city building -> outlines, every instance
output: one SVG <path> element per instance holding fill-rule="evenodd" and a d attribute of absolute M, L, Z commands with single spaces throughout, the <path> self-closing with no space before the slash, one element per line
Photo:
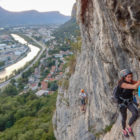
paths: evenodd
<path fill-rule="evenodd" d="M 39 96 L 46 95 L 50 92 L 46 90 L 40 90 L 35 93 L 38 97 Z"/>

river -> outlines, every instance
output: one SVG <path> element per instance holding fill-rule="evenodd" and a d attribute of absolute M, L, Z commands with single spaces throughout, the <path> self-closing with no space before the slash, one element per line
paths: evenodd
<path fill-rule="evenodd" d="M 17 62 L 7 67 L 2 71 L 0 71 L 0 82 L 3 82 L 7 76 L 8 78 L 16 69 L 16 71 L 22 68 L 26 65 L 26 63 L 31 61 L 32 60 L 33 60 L 40 50 L 39 48 L 33 45 L 29 44 L 28 43 L 28 47 L 29 47 L 31 51 L 27 54 L 28 55 L 24 57 L 24 58 Z M 28 42 L 26 41 L 21 37 L 20 36 L 15 34 L 11 34 L 13 38 L 17 41 L 22 44 L 27 44 Z"/>

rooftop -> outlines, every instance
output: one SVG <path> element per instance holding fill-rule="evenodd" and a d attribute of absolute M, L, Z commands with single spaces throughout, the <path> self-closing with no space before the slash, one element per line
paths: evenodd
<path fill-rule="evenodd" d="M 35 93 L 37 96 L 47 95 L 48 93 L 48 91 L 44 90 L 40 90 Z"/>

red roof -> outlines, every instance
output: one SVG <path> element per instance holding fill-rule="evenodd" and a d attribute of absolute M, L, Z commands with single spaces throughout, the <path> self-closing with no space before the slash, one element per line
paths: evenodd
<path fill-rule="evenodd" d="M 48 74 L 47 78 L 49 78 L 53 75 L 50 74 Z"/>
<path fill-rule="evenodd" d="M 56 80 L 53 78 L 48 79 L 51 81 L 52 81 Z"/>
<path fill-rule="evenodd" d="M 63 75 L 63 72 L 60 72 L 59 75 Z"/>
<path fill-rule="evenodd" d="M 41 85 L 42 90 L 46 90 L 48 88 L 48 84 L 44 81 L 43 82 L 42 80 Z"/>
<path fill-rule="evenodd" d="M 30 85 L 33 87 L 37 86 L 37 83 L 34 83 Z"/>

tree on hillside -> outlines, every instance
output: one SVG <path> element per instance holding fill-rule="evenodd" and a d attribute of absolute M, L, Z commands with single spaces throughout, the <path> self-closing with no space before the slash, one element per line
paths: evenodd
<path fill-rule="evenodd" d="M 2 60 L 0 63 L 0 67 L 4 66 L 5 64 Z"/>
<path fill-rule="evenodd" d="M 10 84 L 4 89 L 3 94 L 10 96 L 18 95 L 16 94 L 18 93 L 16 87 L 11 84 Z"/>
<path fill-rule="evenodd" d="M 48 85 L 48 89 L 49 87 L 51 91 L 56 91 L 58 88 L 57 81 L 52 81 L 54 82 L 49 82 Z"/>

